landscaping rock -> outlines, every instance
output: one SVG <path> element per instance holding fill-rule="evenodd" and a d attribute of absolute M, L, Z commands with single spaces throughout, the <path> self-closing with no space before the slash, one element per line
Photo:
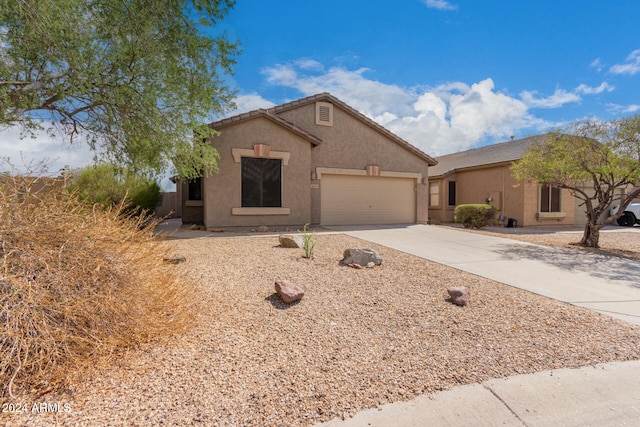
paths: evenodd
<path fill-rule="evenodd" d="M 343 260 L 340 262 L 344 265 L 356 264 L 362 266 L 368 266 L 369 263 L 373 263 L 375 265 L 380 265 L 382 262 L 382 257 L 375 251 L 371 249 L 363 248 L 352 248 L 344 250 L 343 255 Z"/>
<path fill-rule="evenodd" d="M 457 287 L 451 287 L 447 289 L 447 291 L 451 298 L 451 302 L 459 306 L 466 306 L 469 301 L 469 293 L 466 287 L 462 286 Z"/>
<path fill-rule="evenodd" d="M 257 232 L 262 232 L 262 233 L 270 231 L 268 227 L 263 225 L 264 226 L 261 226 L 257 228 Z"/>
<path fill-rule="evenodd" d="M 303 241 L 302 236 L 298 235 L 279 235 L 279 241 L 281 246 L 287 248 L 303 248 Z"/>
<path fill-rule="evenodd" d="M 173 264 L 177 264 L 186 262 L 186 258 L 183 256 L 177 256 L 175 257 L 164 257 L 163 260 L 166 263 Z"/>
<path fill-rule="evenodd" d="M 299 300 L 304 296 L 304 288 L 301 286 L 286 280 L 279 280 L 275 282 L 275 290 L 286 304 L 289 304 Z"/>

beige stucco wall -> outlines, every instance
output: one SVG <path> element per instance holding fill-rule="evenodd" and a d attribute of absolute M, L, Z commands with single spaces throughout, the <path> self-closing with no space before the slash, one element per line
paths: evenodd
<path fill-rule="evenodd" d="M 204 179 L 204 224 L 209 228 L 233 226 L 286 225 L 302 225 L 311 221 L 310 210 L 311 142 L 289 131 L 283 127 L 265 118 L 258 118 L 222 128 L 219 136 L 213 138 L 213 144 L 221 154 L 218 162 L 219 172 Z M 232 148 L 253 150 L 254 144 L 265 144 L 270 146 L 272 151 L 289 153 L 288 165 L 282 165 L 282 207 L 289 208 L 290 213 L 285 215 L 232 215 L 233 208 L 241 208 L 241 164 L 236 162 L 232 154 Z"/>
<path fill-rule="evenodd" d="M 524 210 L 523 206 L 524 196 L 524 190 L 519 186 L 510 173 L 509 165 L 501 165 L 492 167 L 458 172 L 443 178 L 431 180 L 440 182 L 440 206 L 436 208 L 430 208 L 430 217 L 437 218 L 443 222 L 452 222 L 454 215 L 453 207 L 447 206 L 448 200 L 448 181 L 456 181 L 456 204 L 467 204 L 486 203 L 487 198 L 492 197 L 491 204 L 497 208 L 496 218 L 503 214 L 506 218 L 514 218 L 521 222 L 524 218 Z"/>
<path fill-rule="evenodd" d="M 575 201 L 567 189 L 561 190 L 560 197 L 560 209 L 564 217 L 562 218 L 540 218 L 538 214 L 540 203 L 540 188 L 538 184 L 533 182 L 521 184 L 525 189 L 525 203 L 524 218 L 522 222 L 522 226 L 567 226 L 574 225 L 575 221 Z"/>
<path fill-rule="evenodd" d="M 428 219 L 428 187 L 422 182 L 428 175 L 428 163 L 416 155 L 388 138 L 373 128 L 337 106 L 333 110 L 333 126 L 315 125 L 315 104 L 310 104 L 296 109 L 282 112 L 280 116 L 322 139 L 322 143 L 312 148 L 312 162 L 311 166 L 314 171 L 318 168 L 334 168 L 364 170 L 367 165 L 376 165 L 386 172 L 412 172 L 421 174 L 422 178 L 416 181 L 416 217 L 418 223 L 426 223 Z M 311 217 L 312 223 L 320 223 L 321 200 L 320 196 L 322 179 L 312 181 L 318 187 L 311 190 L 312 205 Z"/>
<path fill-rule="evenodd" d="M 564 218 L 541 218 L 538 214 L 540 202 L 540 189 L 536 183 L 516 181 L 511 174 L 509 164 L 502 164 L 496 166 L 460 171 L 443 178 L 432 178 L 432 182 L 440 182 L 440 206 L 436 208 L 430 208 L 430 217 L 438 219 L 443 222 L 452 222 L 454 213 L 452 208 L 447 206 L 448 196 L 448 181 L 456 181 L 456 204 L 486 203 L 488 197 L 492 198 L 491 204 L 498 208 L 496 218 L 503 214 L 506 219 L 515 218 L 518 222 L 518 226 L 544 226 L 573 225 L 575 218 L 575 204 L 574 199 L 566 189 L 561 191 L 561 208 Z"/>

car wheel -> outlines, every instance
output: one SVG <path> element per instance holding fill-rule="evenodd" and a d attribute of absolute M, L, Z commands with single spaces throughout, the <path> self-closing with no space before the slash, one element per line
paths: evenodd
<path fill-rule="evenodd" d="M 632 226 L 636 223 L 636 219 L 634 215 L 633 214 L 629 212 L 625 212 L 624 215 L 619 218 L 618 217 L 617 223 L 621 226 L 631 227 Z"/>

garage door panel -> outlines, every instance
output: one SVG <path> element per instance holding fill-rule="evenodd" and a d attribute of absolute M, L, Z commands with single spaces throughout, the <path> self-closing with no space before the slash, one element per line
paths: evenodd
<path fill-rule="evenodd" d="M 339 175 L 332 175 L 324 174 L 321 181 L 321 223 L 327 225 L 373 224 L 414 223 L 416 205 L 415 180 L 403 178 Z"/>

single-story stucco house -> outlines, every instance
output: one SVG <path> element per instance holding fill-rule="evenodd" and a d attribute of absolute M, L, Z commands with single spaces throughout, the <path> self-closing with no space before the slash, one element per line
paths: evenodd
<path fill-rule="evenodd" d="M 572 196 L 568 190 L 541 186 L 535 182 L 517 182 L 512 175 L 510 168 L 514 162 L 519 161 L 530 146 L 544 139 L 548 135 L 540 135 L 531 137 L 509 141 L 474 149 L 436 157 L 438 164 L 429 169 L 429 215 L 432 219 L 444 222 L 453 222 L 455 206 L 462 204 L 489 203 L 498 209 L 497 216 L 507 223 L 509 218 L 515 219 L 518 226 L 541 226 L 560 225 L 564 226 L 581 225 L 586 223 L 586 216 L 579 200 Z"/>
<path fill-rule="evenodd" d="M 437 164 L 433 158 L 330 94 L 323 93 L 267 109 L 261 109 L 227 118 L 210 124 L 220 134 L 212 139 L 212 143 L 219 153 L 219 172 L 210 176 L 176 185 L 181 214 L 184 223 L 203 223 L 208 229 L 238 226 L 300 226 L 307 223 L 325 225 L 366 224 L 428 223 L 428 168 Z"/>

